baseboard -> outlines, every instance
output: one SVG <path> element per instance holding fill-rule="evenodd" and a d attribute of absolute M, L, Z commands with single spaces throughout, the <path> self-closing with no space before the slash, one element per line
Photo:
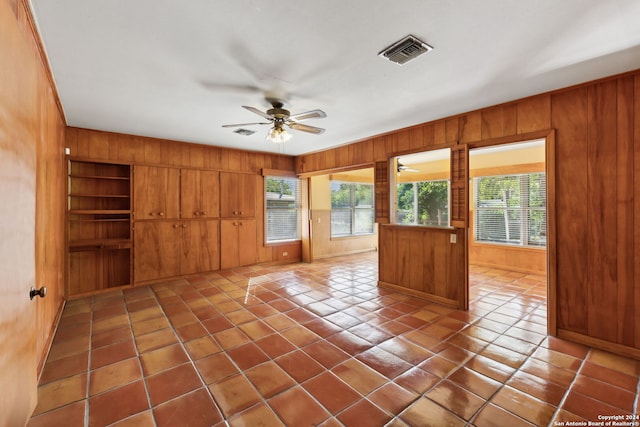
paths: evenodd
<path fill-rule="evenodd" d="M 622 356 L 628 357 L 640 360 L 640 349 L 623 345 L 592 337 L 564 329 L 559 328 L 557 335 L 560 338 L 582 344 Z"/>
<path fill-rule="evenodd" d="M 406 294 L 422 299 L 439 304 L 451 307 L 455 309 L 460 309 L 458 302 L 459 301 L 437 296 L 412 289 L 397 285 L 382 281 L 378 281 L 378 286 L 383 288 L 392 290 L 401 293 Z"/>
<path fill-rule="evenodd" d="M 43 351 L 38 362 L 37 371 L 37 377 L 39 382 L 44 369 L 44 366 L 48 357 L 52 344 L 60 322 L 63 311 L 66 305 L 66 301 L 67 300 L 63 299 L 54 318 L 48 339 L 44 346 Z"/>

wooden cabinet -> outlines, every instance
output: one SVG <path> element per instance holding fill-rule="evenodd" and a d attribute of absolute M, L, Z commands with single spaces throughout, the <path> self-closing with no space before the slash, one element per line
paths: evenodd
<path fill-rule="evenodd" d="M 69 160 L 68 167 L 68 201 L 67 205 L 69 269 L 68 282 L 68 295 L 72 296 L 131 284 L 131 183 L 129 165 Z"/>
<path fill-rule="evenodd" d="M 219 183 L 218 172 L 212 171 L 192 169 L 182 169 L 180 179 L 181 218 L 217 218 L 219 215 Z"/>
<path fill-rule="evenodd" d="M 220 174 L 220 193 L 222 202 L 220 216 L 223 218 L 250 218 L 255 217 L 256 211 L 256 193 L 258 186 L 258 177 L 255 175 L 224 172 Z"/>
<path fill-rule="evenodd" d="M 245 265 L 253 264 L 257 262 L 257 245 L 256 247 L 257 236 L 256 219 L 242 219 L 230 220 L 221 220 L 221 268 L 225 269 Z"/>
<path fill-rule="evenodd" d="M 136 222 L 134 230 L 135 244 L 135 255 L 134 253 L 136 281 L 139 282 L 219 269 L 219 227 L 218 220 L 184 220 L 180 221 L 142 221 Z"/>
<path fill-rule="evenodd" d="M 151 219 L 175 219 L 179 218 L 180 203 L 180 169 L 176 168 L 149 166 L 134 166 L 134 217 L 136 220 Z"/>

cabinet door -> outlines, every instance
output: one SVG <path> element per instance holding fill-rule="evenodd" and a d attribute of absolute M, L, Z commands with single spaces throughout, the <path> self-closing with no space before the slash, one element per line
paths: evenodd
<path fill-rule="evenodd" d="M 220 232 L 221 236 L 220 242 L 221 263 L 220 267 L 223 269 L 233 268 L 239 265 L 238 254 L 239 254 L 238 221 L 236 220 L 221 220 Z"/>
<path fill-rule="evenodd" d="M 240 266 L 253 264 L 257 262 L 257 249 L 256 244 L 257 240 L 256 235 L 257 231 L 255 219 L 240 219 L 236 220 L 221 220 L 221 268 L 226 269 Z"/>
<path fill-rule="evenodd" d="M 181 221 L 182 238 L 181 255 L 181 268 L 182 274 L 188 274 L 218 270 L 220 263 L 219 248 L 219 225 L 218 220 L 192 220 L 192 221 Z"/>
<path fill-rule="evenodd" d="M 212 171 L 188 169 L 181 169 L 181 176 L 180 184 L 181 192 L 181 208 L 182 218 L 217 218 L 219 214 L 219 183 L 218 172 Z"/>
<path fill-rule="evenodd" d="M 226 218 L 243 217 L 255 217 L 256 193 L 258 186 L 258 178 L 256 175 L 233 173 L 220 173 L 221 205 L 221 216 Z"/>
<path fill-rule="evenodd" d="M 145 221 L 136 223 L 134 229 L 134 276 L 136 282 L 180 275 L 180 223 L 172 221 Z"/>
<path fill-rule="evenodd" d="M 135 219 L 179 219 L 180 181 L 179 169 L 162 167 L 148 166 L 135 166 L 134 171 L 134 211 Z"/>
<path fill-rule="evenodd" d="M 257 262 L 257 240 L 256 233 L 257 235 L 256 219 L 242 219 L 238 221 L 238 238 L 239 244 L 238 261 L 240 266 L 254 264 Z"/>

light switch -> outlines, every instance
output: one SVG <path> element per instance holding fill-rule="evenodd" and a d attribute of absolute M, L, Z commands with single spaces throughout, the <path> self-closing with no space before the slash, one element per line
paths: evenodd
<path fill-rule="evenodd" d="M 450 243 L 457 243 L 457 235 L 455 234 L 450 234 Z"/>

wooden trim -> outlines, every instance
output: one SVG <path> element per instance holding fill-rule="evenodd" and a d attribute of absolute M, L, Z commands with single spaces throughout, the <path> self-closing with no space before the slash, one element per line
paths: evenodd
<path fill-rule="evenodd" d="M 640 360 L 640 349 L 627 346 L 596 338 L 564 329 L 557 329 L 557 335 L 559 338 L 564 339 L 589 346 L 594 348 L 635 359 Z"/>
<path fill-rule="evenodd" d="M 63 299 L 59 306 L 59 307 L 53 320 L 48 338 L 44 345 L 42 354 L 40 354 L 40 359 L 38 363 L 37 374 L 38 382 L 40 381 L 44 366 L 49 355 L 53 341 L 59 325 L 62 315 L 64 309 L 66 305 L 66 301 L 67 300 Z"/>
<path fill-rule="evenodd" d="M 439 304 L 445 305 L 457 309 L 465 309 L 460 306 L 460 302 L 455 300 L 437 296 L 419 291 L 415 290 L 405 287 L 396 285 L 382 281 L 378 281 L 378 286 L 384 288 L 389 289 L 395 291 L 399 293 L 406 294 L 413 296 L 432 302 Z"/>
<path fill-rule="evenodd" d="M 272 169 L 262 168 L 261 173 L 263 177 L 269 176 L 284 177 L 288 177 L 297 178 L 297 176 L 295 172 L 290 170 L 286 170 Z"/>
<path fill-rule="evenodd" d="M 368 248 L 366 249 L 362 249 L 338 253 L 334 253 L 317 256 L 313 259 L 315 260 L 324 259 L 328 259 L 338 257 L 358 254 L 372 252 L 377 252 L 377 249 L 373 248 L 374 249 Z"/>
<path fill-rule="evenodd" d="M 470 169 L 469 174 L 469 178 L 472 178 L 480 176 L 513 175 L 518 174 L 524 174 L 540 172 L 545 172 L 545 165 L 544 161 L 539 163 L 533 163 L 513 165 L 482 168 L 474 169 Z"/>
<path fill-rule="evenodd" d="M 329 168 L 321 170 L 316 170 L 309 172 L 296 172 L 298 177 L 303 177 L 307 178 L 312 176 L 325 175 L 332 173 L 339 173 L 346 172 L 354 170 L 366 169 L 375 167 L 375 163 L 368 162 L 366 163 L 358 163 L 358 164 L 341 167 Z M 295 155 L 296 159 L 300 157 L 305 156 L 313 153 L 306 153 L 302 155 L 296 156 Z M 333 150 L 339 147 L 332 147 L 328 150 Z M 344 146 L 352 145 L 350 143 Z M 326 150 L 322 150 L 321 152 Z"/>
<path fill-rule="evenodd" d="M 35 23 L 32 9 L 29 0 L 20 0 L 20 4 L 24 9 L 28 24 L 34 40 L 38 55 L 42 64 L 48 81 L 51 87 L 52 93 L 59 113 L 63 123 L 67 124 L 65 113 L 60 98 L 58 90 L 43 43 L 42 39 Z"/>
<path fill-rule="evenodd" d="M 424 225 L 404 224 L 400 224 L 393 223 L 389 224 L 383 224 L 380 226 L 390 229 L 394 229 L 406 230 L 410 229 L 412 231 L 440 231 L 445 232 L 450 234 L 451 232 L 456 230 L 456 227 L 450 226 L 445 226 L 441 227 Z"/>
<path fill-rule="evenodd" d="M 552 129 L 547 134 L 545 138 L 545 167 L 547 202 L 547 246 L 546 250 L 547 256 L 547 330 L 549 335 L 556 336 L 558 332 L 557 327 L 557 309 L 558 305 L 557 296 L 557 227 L 556 204 L 556 141 L 555 136 L 556 132 Z"/>

